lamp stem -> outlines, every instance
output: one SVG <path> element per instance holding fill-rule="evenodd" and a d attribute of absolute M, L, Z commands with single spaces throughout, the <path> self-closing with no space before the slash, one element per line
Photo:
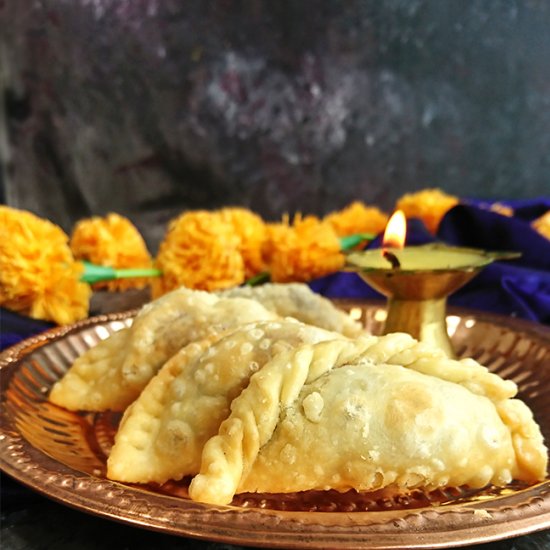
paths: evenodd
<path fill-rule="evenodd" d="M 455 354 L 447 331 L 446 316 L 446 298 L 419 300 L 399 299 L 388 297 L 387 316 L 383 331 L 385 335 L 394 332 L 406 332 L 419 341 L 428 342 L 442 349 L 448 357 L 454 358 Z"/>

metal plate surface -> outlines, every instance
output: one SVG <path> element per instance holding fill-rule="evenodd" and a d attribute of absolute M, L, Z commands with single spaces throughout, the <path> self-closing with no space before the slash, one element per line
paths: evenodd
<path fill-rule="evenodd" d="M 24 341 L 1 354 L 0 468 L 17 480 L 53 499 L 92 514 L 166 533 L 243 545 L 288 548 L 373 548 L 377 549 L 442 548 L 496 540 L 550 528 L 550 480 L 531 486 L 513 485 L 503 489 L 490 488 L 473 492 L 463 488 L 425 493 L 418 491 L 397 495 L 384 490 L 368 494 L 325 492 L 309 492 L 291 495 L 238 495 L 230 506 L 214 506 L 193 502 L 187 496 L 187 482 L 169 483 L 162 486 L 132 486 L 111 481 L 105 478 L 105 464 L 119 419 L 115 414 L 72 413 L 47 402 L 48 390 L 65 372 L 77 356 L 114 332 L 131 323 L 135 311 L 93 317 L 70 327 L 54 329 Z M 520 397 L 531 407 L 546 439 L 550 442 L 550 330 L 539 325 L 472 311 L 451 312 L 446 320 L 458 356 L 473 357 L 493 371 L 518 383 Z M 347 301 L 337 303 L 365 323 L 366 328 L 376 334 L 380 331 L 386 313 L 380 304 Z"/>

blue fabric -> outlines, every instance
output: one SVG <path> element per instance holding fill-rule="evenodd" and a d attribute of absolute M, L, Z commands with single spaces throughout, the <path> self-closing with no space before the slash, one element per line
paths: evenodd
<path fill-rule="evenodd" d="M 550 209 L 550 197 L 530 200 L 498 202 L 514 207 L 514 217 L 507 217 L 488 210 L 489 203 L 478 201 L 466 201 L 450 210 L 443 219 L 438 230 L 437 239 L 448 244 L 497 251 L 517 251 L 523 255 L 518 259 L 494 262 L 449 298 L 449 303 L 453 305 L 487 311 L 505 315 L 510 315 L 550 325 L 550 240 L 543 237 L 531 227 L 530 223 Z M 330 298 L 384 298 L 371 288 L 357 274 L 344 272 L 331 275 L 311 282 L 312 289 Z M 420 244 L 434 240 L 419 220 L 408 220 L 407 245 Z M 369 247 L 380 247 L 380 235 Z"/>
<path fill-rule="evenodd" d="M 45 321 L 31 319 L 0 307 L 0 351 L 10 346 L 15 344 L 24 339 L 44 331 L 56 325 Z"/>

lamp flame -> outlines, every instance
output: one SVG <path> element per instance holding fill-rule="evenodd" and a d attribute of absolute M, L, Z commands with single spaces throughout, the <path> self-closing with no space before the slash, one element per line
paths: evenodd
<path fill-rule="evenodd" d="M 400 249 L 404 248 L 406 236 L 406 218 L 404 212 L 401 210 L 397 210 L 390 218 L 386 227 L 383 238 L 383 248 L 395 248 Z"/>

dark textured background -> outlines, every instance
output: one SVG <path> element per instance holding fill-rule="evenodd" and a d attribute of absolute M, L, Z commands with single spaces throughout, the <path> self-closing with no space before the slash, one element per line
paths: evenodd
<path fill-rule="evenodd" d="M 549 0 L 217 0 L 0 0 L 2 82 L 7 114 L 0 140 L 0 155 L 4 162 L 4 201 L 49 217 L 68 230 L 78 217 L 115 210 L 133 218 L 153 247 L 164 231 L 163 222 L 183 209 L 235 204 L 247 205 L 272 220 L 287 210 L 324 213 L 357 198 L 390 209 L 401 193 L 434 185 L 461 196 L 519 198 L 550 193 L 550 8 Z"/>

